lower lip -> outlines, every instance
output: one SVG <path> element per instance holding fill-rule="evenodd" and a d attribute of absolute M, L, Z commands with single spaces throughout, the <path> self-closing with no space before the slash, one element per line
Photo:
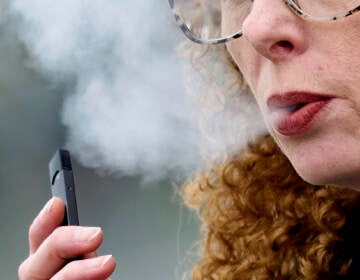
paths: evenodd
<path fill-rule="evenodd" d="M 311 127 L 315 123 L 316 117 L 321 110 L 330 102 L 330 98 L 326 100 L 321 100 L 314 102 L 308 104 L 293 112 L 282 117 L 278 123 L 276 127 L 278 132 L 286 136 L 296 135 L 303 133 Z"/>

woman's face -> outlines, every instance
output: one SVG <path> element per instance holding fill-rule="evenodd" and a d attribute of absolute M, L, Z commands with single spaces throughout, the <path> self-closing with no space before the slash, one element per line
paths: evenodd
<path fill-rule="evenodd" d="M 360 189 L 360 12 L 338 21 L 321 22 L 306 21 L 292 13 L 282 0 L 258 0 L 253 2 L 252 11 L 243 24 L 243 37 L 227 44 L 228 50 L 243 74 L 253 92 L 263 114 L 270 132 L 302 178 L 313 184 L 336 184 Z M 233 23 L 229 21 L 224 24 L 224 28 L 230 28 Z"/>

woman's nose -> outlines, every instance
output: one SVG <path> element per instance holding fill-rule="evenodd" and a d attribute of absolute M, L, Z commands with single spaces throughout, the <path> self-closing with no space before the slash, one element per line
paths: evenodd
<path fill-rule="evenodd" d="M 255 0 L 250 13 L 243 23 L 243 35 L 257 51 L 259 53 L 263 56 L 271 60 L 276 61 L 290 58 L 291 57 L 300 54 L 306 50 L 308 42 L 304 25 L 304 20 L 295 15 L 286 5 L 282 0 Z"/>

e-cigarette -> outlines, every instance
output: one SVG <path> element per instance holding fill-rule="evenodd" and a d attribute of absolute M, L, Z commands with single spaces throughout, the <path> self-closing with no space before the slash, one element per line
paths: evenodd
<path fill-rule="evenodd" d="M 77 208 L 75 188 L 73 173 L 69 151 L 61 149 L 59 149 L 54 155 L 50 161 L 49 164 L 50 179 L 52 196 L 61 198 L 65 205 L 65 213 L 63 223 L 63 225 L 79 225 L 79 221 Z"/>

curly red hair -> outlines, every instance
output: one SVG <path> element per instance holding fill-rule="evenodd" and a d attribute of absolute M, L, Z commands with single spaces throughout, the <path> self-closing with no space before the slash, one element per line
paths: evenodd
<path fill-rule="evenodd" d="M 302 181 L 270 136 L 264 136 L 251 146 L 238 158 L 233 158 L 204 174 L 199 175 L 186 185 L 183 191 L 183 196 L 188 206 L 197 210 L 202 222 L 203 237 L 201 257 L 192 271 L 192 280 L 287 279 L 335 279 L 346 275 L 352 260 L 352 247 L 359 231 L 355 226 L 354 217 L 359 215 L 360 195 L 357 191 L 331 186 L 315 186 Z"/>

